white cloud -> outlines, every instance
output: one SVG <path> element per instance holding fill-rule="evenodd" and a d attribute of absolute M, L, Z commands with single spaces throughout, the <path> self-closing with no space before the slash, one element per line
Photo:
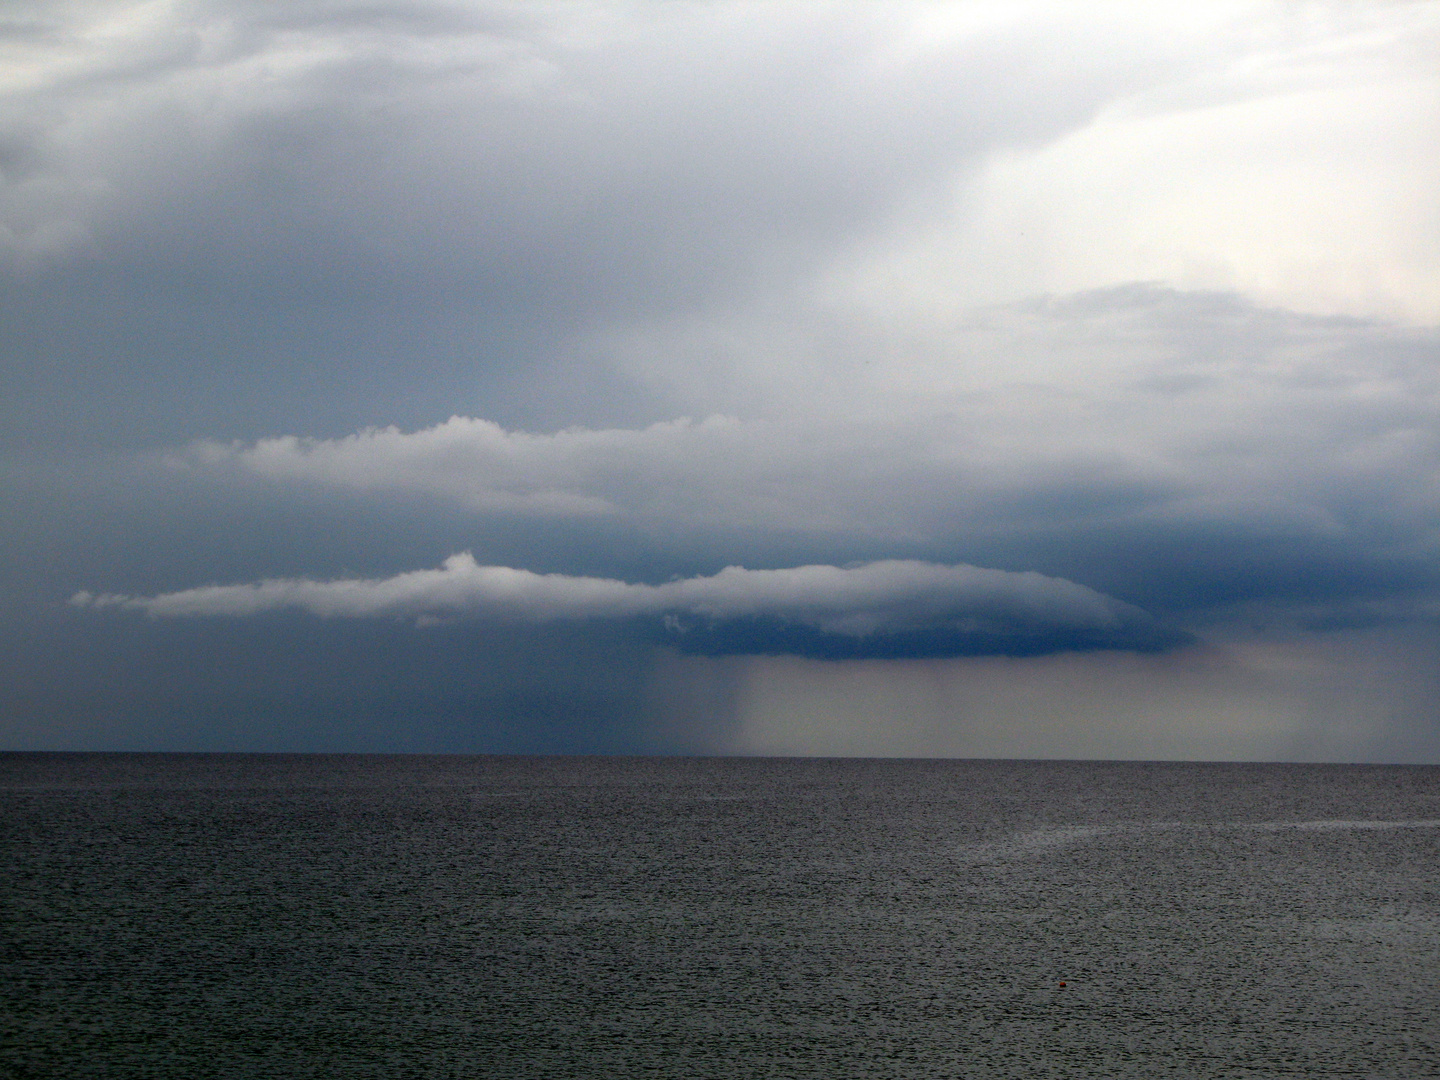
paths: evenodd
<path fill-rule="evenodd" d="M 251 473 L 274 480 L 301 480 L 361 490 L 402 490 L 454 498 L 476 509 L 561 516 L 587 516 L 614 512 L 617 508 L 603 481 L 633 466 L 651 472 L 657 463 L 702 453 L 707 442 L 736 425 L 719 416 L 697 424 L 685 419 L 652 425 L 642 430 L 572 430 L 546 435 L 507 431 L 489 420 L 455 416 L 432 428 L 407 434 L 395 428 L 371 429 L 335 441 L 285 436 L 248 444 L 199 444 L 189 456 L 172 456 L 171 463 L 181 467 L 192 461 L 205 465 L 236 464 Z"/>
<path fill-rule="evenodd" d="M 717 574 L 653 585 L 480 565 L 468 553 L 451 556 L 439 569 L 408 572 L 387 579 L 327 581 L 279 579 L 250 584 L 206 586 L 147 598 L 77 593 L 70 602 L 79 607 L 118 607 L 142 610 L 153 616 L 247 616 L 291 607 L 325 617 L 445 617 L 458 615 L 516 620 L 609 619 L 680 614 L 713 621 L 768 617 L 850 638 L 929 628 L 972 630 L 1025 628 L 1114 630 L 1148 622 L 1142 611 L 1072 582 L 1031 572 L 1017 573 L 966 566 L 944 566 L 912 561 L 885 561 L 845 568 L 818 565 L 775 570 L 728 567 Z"/>

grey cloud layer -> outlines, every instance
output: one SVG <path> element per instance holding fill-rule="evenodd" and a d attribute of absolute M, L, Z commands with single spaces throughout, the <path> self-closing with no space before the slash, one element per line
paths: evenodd
<path fill-rule="evenodd" d="M 892 560 L 845 568 L 815 565 L 771 571 L 729 567 L 715 575 L 652 585 L 480 565 L 467 553 L 449 557 L 440 569 L 415 571 L 380 580 L 270 580 L 252 584 L 202 587 L 146 598 L 80 593 L 71 601 L 77 606 L 137 608 L 153 616 L 246 616 L 293 607 L 321 616 L 475 617 L 529 621 L 633 618 L 639 616 L 688 616 L 712 623 L 740 620 L 771 619 L 849 638 L 939 629 L 978 632 L 1021 629 L 1114 631 L 1150 623 L 1142 611 L 1075 583 L 1038 574 Z"/>
<path fill-rule="evenodd" d="M 371 423 L 419 426 L 457 411 L 545 429 L 728 411 L 640 394 L 596 340 L 669 322 L 678 312 L 732 315 L 751 304 L 786 304 L 858 242 L 952 200 L 957 182 L 999 151 L 1052 142 L 1125 95 L 1205 67 L 1234 32 L 1223 15 L 1192 24 L 1193 48 L 1139 8 L 1083 13 L 1058 5 L 669 3 L 665 4 L 394 3 L 17 5 L 0 88 L 0 262 L 13 272 L 0 346 L 19 359 L 0 399 L 11 410 L 0 439 L 150 445 L 207 434 L 252 436 L 297 428 L 333 435 Z M 89 410 L 72 397 L 77 384 L 127 407 Z"/>
<path fill-rule="evenodd" d="M 777 390 L 759 415 L 671 421 L 637 429 L 570 429 L 547 435 L 510 431 L 488 420 L 458 417 L 424 430 L 372 429 L 340 439 L 281 437 L 249 443 L 203 443 L 170 459 L 173 466 L 217 477 L 232 469 L 274 480 L 384 493 L 420 493 L 462 503 L 478 512 L 612 518 L 634 528 L 663 523 L 699 528 L 739 522 L 760 528 L 826 530 L 937 541 L 1036 525 L 1060 531 L 1104 522 L 1121 529 L 1234 529 L 1351 544 L 1376 552 L 1430 559 L 1440 548 L 1440 340 L 1434 332 L 1263 311 L 1231 297 L 1135 288 L 995 311 L 892 366 L 834 363 L 831 380 L 808 394 Z"/>
<path fill-rule="evenodd" d="M 381 267 L 433 281 L 466 267 L 517 298 L 522 284 L 550 278 L 545 304 L 612 302 L 618 289 L 632 301 L 752 260 L 758 243 L 777 254 L 845 233 L 847 221 L 867 221 L 899 191 L 980 148 L 1049 136 L 1072 125 L 1151 63 L 1115 56 L 1078 60 L 1060 27 L 1026 28 L 1003 18 L 959 48 L 905 56 L 907 23 L 927 10 L 923 3 L 885 14 L 812 5 L 763 10 L 744 4 L 640 6 L 393 3 L 266 6 L 204 3 L 146 7 L 130 4 L 37 7 L 31 34 L 13 37 L 18 74 L 0 100 L 11 104 L 4 252 L 42 260 L 90 243 L 99 251 L 140 239 L 152 257 L 168 262 L 206 250 L 219 277 L 245 271 L 259 260 L 296 275 L 333 277 L 332 257 L 346 251 L 395 284 Z M 1038 52 L 1085 87 L 1065 98 L 1016 92 L 1011 68 Z"/>

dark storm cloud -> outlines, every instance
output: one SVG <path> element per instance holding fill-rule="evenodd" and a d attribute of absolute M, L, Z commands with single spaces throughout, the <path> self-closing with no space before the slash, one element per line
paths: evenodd
<path fill-rule="evenodd" d="M 830 632 L 780 619 L 746 618 L 668 627 L 654 639 L 690 656 L 792 656 L 826 660 L 896 660 L 971 657 L 1034 657 L 1061 653 L 1106 650 L 1155 653 L 1193 643 L 1194 635 L 1144 619 L 1108 627 L 1059 627 L 1036 625 L 947 626 L 879 632 L 861 637 Z"/>

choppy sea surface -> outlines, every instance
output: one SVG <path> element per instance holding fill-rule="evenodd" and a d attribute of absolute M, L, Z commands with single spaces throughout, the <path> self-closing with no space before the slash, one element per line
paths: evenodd
<path fill-rule="evenodd" d="M 0 764 L 0 1075 L 13 1078 L 404 1077 L 1440 1077 L 1440 768 L 969 761 L 324 756 L 7 754 Z"/>

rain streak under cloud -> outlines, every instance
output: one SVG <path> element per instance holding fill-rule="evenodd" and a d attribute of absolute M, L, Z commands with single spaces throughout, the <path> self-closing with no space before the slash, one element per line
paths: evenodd
<path fill-rule="evenodd" d="M 1223 4 L 1175 14 L 1140 5 L 974 4 L 292 4 L 20 4 L 0 40 L 0 248 L 6 407 L 2 479 L 19 511 L 5 529 L 12 746 L 688 750 L 742 752 L 1440 760 L 1440 217 L 1439 4 Z M 389 716 L 362 736 L 344 716 Z"/>

